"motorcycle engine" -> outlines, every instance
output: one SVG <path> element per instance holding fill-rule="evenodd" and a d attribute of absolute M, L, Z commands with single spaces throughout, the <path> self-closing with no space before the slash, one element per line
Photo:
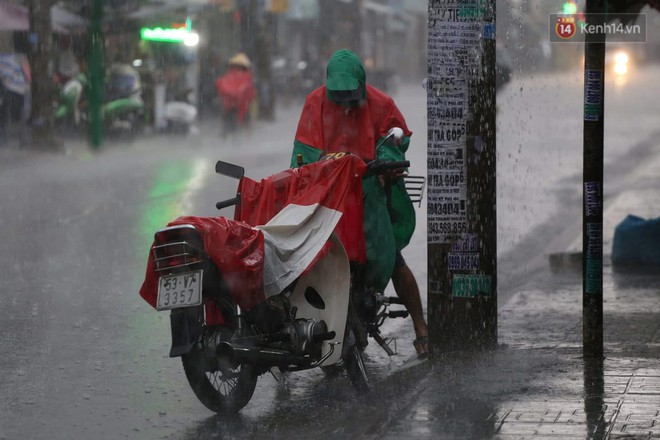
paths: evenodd
<path fill-rule="evenodd" d="M 328 330 L 327 324 L 323 320 L 319 321 L 311 319 L 306 320 L 300 319 L 290 324 L 287 328 L 293 347 L 294 352 L 298 354 L 305 354 L 310 355 L 315 358 L 320 358 L 322 345 L 315 337 L 327 334 Z"/>

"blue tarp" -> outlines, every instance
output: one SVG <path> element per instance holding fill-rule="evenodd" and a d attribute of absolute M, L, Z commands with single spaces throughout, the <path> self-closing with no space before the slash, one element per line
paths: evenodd
<path fill-rule="evenodd" d="M 627 263 L 660 264 L 660 218 L 646 220 L 640 217 L 633 215 L 629 215 L 615 227 L 612 249 L 612 263 Z"/>
<path fill-rule="evenodd" d="M 24 66 L 24 62 L 27 63 L 27 57 L 21 54 L 15 53 L 0 53 L 0 81 L 4 87 L 11 91 L 20 95 L 24 95 L 30 88 L 30 83 L 26 75 L 27 66 Z"/>

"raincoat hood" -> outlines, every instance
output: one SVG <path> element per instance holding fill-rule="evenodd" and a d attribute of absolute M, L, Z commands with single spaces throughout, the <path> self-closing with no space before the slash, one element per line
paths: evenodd
<path fill-rule="evenodd" d="M 326 89 L 328 92 L 328 97 L 332 98 L 332 92 L 344 92 L 361 90 L 360 99 L 364 99 L 365 95 L 366 73 L 363 65 L 357 54 L 347 49 L 342 49 L 337 51 L 333 54 L 328 62 L 326 72 Z"/>

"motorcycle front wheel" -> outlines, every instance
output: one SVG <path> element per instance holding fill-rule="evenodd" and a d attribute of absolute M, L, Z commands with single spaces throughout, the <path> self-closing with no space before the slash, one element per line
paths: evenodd
<path fill-rule="evenodd" d="M 366 370 L 361 352 L 355 344 L 348 351 L 347 357 L 345 360 L 346 372 L 355 390 L 360 394 L 367 394 L 371 389 L 371 384 Z"/>
<path fill-rule="evenodd" d="M 254 392 L 258 376 L 251 365 L 241 364 L 236 366 L 222 365 L 214 359 L 204 359 L 209 355 L 207 350 L 200 346 L 182 357 L 183 367 L 190 386 L 200 402 L 210 410 L 220 414 L 229 414 L 236 413 L 246 406 Z M 208 367 L 213 364 L 213 368 Z"/>

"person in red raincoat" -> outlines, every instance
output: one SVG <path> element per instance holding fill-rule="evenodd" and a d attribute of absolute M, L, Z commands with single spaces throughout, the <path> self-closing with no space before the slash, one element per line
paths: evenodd
<path fill-rule="evenodd" d="M 357 54 L 342 48 L 332 55 L 326 68 L 326 83 L 310 93 L 306 98 L 295 136 L 291 166 L 296 167 L 300 156 L 303 163 L 315 162 L 328 153 L 352 152 L 367 162 L 377 158 L 385 160 L 404 160 L 412 133 L 408 128 L 404 118 L 391 97 L 367 83 L 365 69 Z M 390 196 L 386 197 L 383 185 L 373 176 L 363 181 L 364 199 L 364 228 L 367 250 L 366 277 L 370 284 L 383 290 L 391 278 L 396 293 L 402 300 L 411 316 L 416 335 L 414 345 L 420 359 L 428 355 L 428 330 L 424 315 L 418 286 L 413 274 L 400 253 L 408 243 L 415 228 L 415 212 L 402 179 L 393 177 Z M 380 142 L 393 126 L 403 129 L 405 137 L 399 146 L 390 146 Z"/>
<path fill-rule="evenodd" d="M 215 86 L 220 100 L 221 110 L 221 117 L 224 132 L 232 131 L 238 127 L 243 126 L 249 122 L 249 115 L 250 107 L 257 95 L 251 70 L 251 63 L 248 57 L 243 53 L 239 53 L 230 59 L 229 67 L 226 73 L 216 79 Z"/>

